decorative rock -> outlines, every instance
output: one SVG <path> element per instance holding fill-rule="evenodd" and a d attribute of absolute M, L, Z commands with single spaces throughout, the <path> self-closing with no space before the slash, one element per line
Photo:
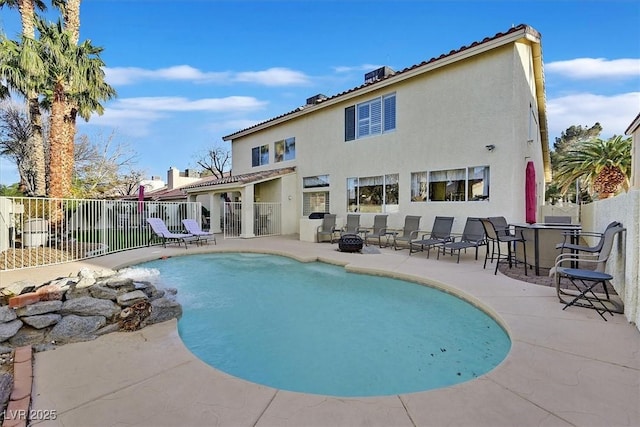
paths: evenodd
<path fill-rule="evenodd" d="M 96 283 L 96 281 L 95 279 L 85 278 L 81 278 L 76 285 L 76 289 L 81 289 L 90 287 Z"/>
<path fill-rule="evenodd" d="M 145 300 L 144 301 L 140 301 L 134 305 L 126 308 L 122 310 L 119 316 L 119 324 L 121 329 L 125 331 L 132 331 L 140 329 L 145 321 L 150 315 L 152 311 L 151 304 Z"/>
<path fill-rule="evenodd" d="M 116 290 L 103 286 L 98 285 L 96 284 L 90 288 L 90 295 L 95 298 L 104 299 L 115 301 L 118 294 Z"/>
<path fill-rule="evenodd" d="M 150 316 L 143 322 L 142 327 L 166 321 L 174 318 L 179 319 L 182 315 L 182 306 L 178 303 L 176 301 L 165 298 L 160 298 L 151 302 L 152 311 Z"/>
<path fill-rule="evenodd" d="M 177 294 L 177 289 L 175 288 L 166 288 L 164 289 L 165 293 L 164 297 L 169 300 L 174 301 L 176 300 Z"/>
<path fill-rule="evenodd" d="M 13 389 L 13 376 L 9 373 L 2 373 L 0 376 L 0 403 L 4 404 L 4 403 L 8 401 Z"/>
<path fill-rule="evenodd" d="M 6 341 L 8 339 L 14 336 L 19 331 L 23 324 L 22 320 L 17 319 L 10 322 L 0 324 L 0 342 Z"/>
<path fill-rule="evenodd" d="M 102 280 L 98 282 L 99 285 L 106 286 L 110 288 L 118 289 L 118 290 L 126 293 L 135 290 L 135 284 L 131 278 L 123 278 L 118 276 L 115 276 Z M 119 288 L 123 288 L 122 290 Z"/>
<path fill-rule="evenodd" d="M 148 282 L 134 282 L 137 290 L 140 290 L 146 294 L 148 298 L 152 300 L 160 298 L 164 296 L 165 291 L 161 289 L 157 289 L 154 285 Z"/>
<path fill-rule="evenodd" d="M 97 276 L 95 271 L 86 267 L 81 269 L 78 273 L 78 277 L 81 279 L 94 279 L 99 276 Z"/>
<path fill-rule="evenodd" d="M 14 336 L 10 338 L 9 342 L 12 346 L 17 347 L 28 345 L 34 345 L 43 342 L 45 338 L 47 330 L 43 329 L 39 330 L 28 326 L 23 326 Z"/>
<path fill-rule="evenodd" d="M 112 301 L 88 297 L 82 297 L 78 298 L 72 299 L 64 302 L 59 314 L 72 314 L 88 316 L 101 316 L 109 318 L 116 314 L 121 310 Z"/>
<path fill-rule="evenodd" d="M 7 353 L 11 353 L 13 350 L 13 348 L 11 347 L 4 346 L 0 346 L 0 355 L 6 354 Z"/>
<path fill-rule="evenodd" d="M 21 281 L 15 282 L 3 288 L 6 290 L 6 291 L 15 295 L 19 295 L 22 293 L 23 289 L 34 286 L 35 288 L 36 284 L 32 282 L 27 280 L 25 280 Z"/>
<path fill-rule="evenodd" d="M 147 295 L 143 292 L 139 290 L 134 291 L 130 292 L 121 295 L 117 297 L 117 303 L 122 306 L 127 307 L 135 304 L 138 302 L 143 301 L 148 299 Z"/>
<path fill-rule="evenodd" d="M 52 285 L 56 287 L 62 291 L 66 291 L 68 290 L 80 280 L 78 278 L 68 277 L 63 277 L 65 278 L 61 278 L 55 279 L 49 282 L 48 285 Z"/>
<path fill-rule="evenodd" d="M 24 323 L 36 329 L 42 329 L 49 326 L 59 322 L 62 317 L 60 314 L 42 314 L 44 315 L 39 315 L 23 317 L 21 319 Z"/>
<path fill-rule="evenodd" d="M 85 297 L 89 297 L 90 295 L 90 288 L 80 288 L 78 289 L 74 283 L 68 291 L 67 291 L 65 295 L 67 300 L 80 298 Z"/>
<path fill-rule="evenodd" d="M 112 323 L 100 329 L 95 332 L 96 335 L 99 336 L 110 333 L 119 331 L 120 327 L 119 323 Z"/>
<path fill-rule="evenodd" d="M 65 291 L 62 286 L 53 284 L 48 284 L 50 285 L 45 285 L 41 287 L 36 290 L 36 294 L 41 295 L 41 301 L 47 301 L 62 300 L 64 295 Z"/>
<path fill-rule="evenodd" d="M 62 320 L 55 325 L 47 336 L 47 341 L 52 342 L 66 342 L 90 339 L 96 338 L 95 332 L 106 324 L 106 319 L 102 316 L 79 316 L 71 314 L 62 318 Z"/>
<path fill-rule="evenodd" d="M 84 268 L 78 272 L 78 277 L 83 278 L 88 278 L 95 279 L 114 276 L 119 273 L 118 272 L 109 268 L 104 268 L 100 270 L 92 270 L 89 268 Z"/>
<path fill-rule="evenodd" d="M 63 305 L 62 301 L 43 301 L 29 305 L 20 308 L 16 310 L 16 314 L 21 317 L 26 316 L 32 316 L 49 313 L 59 310 Z"/>
<path fill-rule="evenodd" d="M 0 323 L 3 323 L 11 321 L 16 319 L 17 318 L 16 311 L 8 306 L 3 306 L 1 307 L 0 308 Z"/>

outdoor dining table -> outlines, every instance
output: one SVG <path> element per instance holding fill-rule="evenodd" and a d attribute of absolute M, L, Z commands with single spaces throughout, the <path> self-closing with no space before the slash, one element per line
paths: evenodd
<path fill-rule="evenodd" d="M 551 269 L 555 264 L 555 259 L 559 253 L 555 245 L 563 242 L 568 233 L 572 243 L 578 243 L 579 233 L 583 227 L 579 224 L 541 223 L 525 224 L 511 224 L 515 227 L 515 231 L 518 236 L 521 232 L 525 240 L 526 250 L 528 254 L 534 254 L 534 267 L 536 276 L 540 276 L 540 268 Z M 524 259 L 521 247 L 516 246 L 516 257 L 519 261 Z"/>

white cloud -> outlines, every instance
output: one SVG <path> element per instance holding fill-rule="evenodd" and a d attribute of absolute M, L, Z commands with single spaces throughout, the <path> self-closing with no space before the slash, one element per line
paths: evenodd
<path fill-rule="evenodd" d="M 590 79 L 613 78 L 617 79 L 626 78 L 637 78 L 640 74 L 640 59 L 622 59 L 608 60 L 604 58 L 577 58 L 572 60 L 552 62 L 545 64 L 545 71 L 551 73 L 568 77 L 574 79 Z"/>
<path fill-rule="evenodd" d="M 261 84 L 267 86 L 280 86 L 301 85 L 305 85 L 309 84 L 310 80 L 308 76 L 301 72 L 285 68 L 277 68 L 270 68 L 264 71 L 244 72 L 237 73 L 233 78 L 234 81 L 241 82 Z"/>
<path fill-rule="evenodd" d="M 152 70 L 134 67 L 125 67 L 105 68 L 106 81 L 113 86 L 123 86 L 151 80 L 160 81 L 189 81 L 195 83 L 208 83 L 225 84 L 235 82 L 254 83 L 266 86 L 296 86 L 309 84 L 310 80 L 308 76 L 299 71 L 277 67 L 260 71 L 232 72 L 228 71 L 220 72 L 205 72 L 187 65 L 180 65 L 160 69 Z"/>
<path fill-rule="evenodd" d="M 126 98 L 120 99 L 114 102 L 110 107 L 116 109 L 132 109 L 148 111 L 200 111 L 223 112 L 253 111 L 264 108 L 268 103 L 252 97 L 236 96 L 222 98 L 208 98 L 196 100 L 192 100 L 182 97 L 148 97 Z"/>
<path fill-rule="evenodd" d="M 105 78 L 108 83 L 115 86 L 121 86 L 134 84 L 142 81 L 155 80 L 183 81 L 202 82 L 224 83 L 228 81 L 230 76 L 230 72 L 203 72 L 197 69 L 187 65 L 180 65 L 171 67 L 153 70 L 134 67 L 123 67 L 105 68 Z"/>
<path fill-rule="evenodd" d="M 382 65 L 366 64 L 354 66 L 334 66 L 333 68 L 335 72 L 340 73 L 345 73 L 358 71 L 359 72 L 364 71 L 366 72 L 375 70 L 382 67 Z"/>
<path fill-rule="evenodd" d="M 602 137 L 607 138 L 614 135 L 624 135 L 625 130 L 637 115 L 640 107 L 640 92 L 631 92 L 610 96 L 605 96 L 588 93 L 573 94 L 547 100 L 547 107 L 550 141 L 560 136 L 562 131 L 573 125 L 592 126 L 598 121 L 603 128 Z"/>

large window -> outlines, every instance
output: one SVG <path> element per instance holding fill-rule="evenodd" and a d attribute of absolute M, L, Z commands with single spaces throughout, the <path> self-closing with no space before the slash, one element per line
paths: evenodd
<path fill-rule="evenodd" d="M 263 145 L 258 147 L 254 147 L 252 150 L 252 166 L 254 167 L 269 164 L 269 145 Z"/>
<path fill-rule="evenodd" d="M 329 199 L 329 191 L 324 191 L 320 192 L 316 191 L 314 192 L 307 192 L 303 193 L 303 215 L 307 216 L 314 212 L 323 212 L 328 213 L 330 212 Z"/>
<path fill-rule="evenodd" d="M 345 109 L 345 141 L 353 140 L 383 133 L 396 129 L 396 97 L 395 93 L 373 99 Z"/>
<path fill-rule="evenodd" d="M 308 189 L 316 189 L 330 186 L 329 175 L 319 175 L 315 176 L 303 177 L 303 215 L 306 216 L 314 212 L 323 212 L 328 213 L 330 212 L 329 199 L 329 191 L 314 191 Z"/>
<path fill-rule="evenodd" d="M 347 178 L 347 204 L 349 212 L 377 213 L 386 212 L 398 212 L 398 196 L 399 192 L 398 179 L 398 174 L 390 174 L 390 175 L 354 178 Z"/>
<path fill-rule="evenodd" d="M 274 162 L 279 162 L 291 160 L 295 160 L 295 138 L 293 137 L 284 140 L 276 141 L 274 145 L 275 151 Z"/>
<path fill-rule="evenodd" d="M 488 166 L 474 167 L 429 172 L 429 201 L 470 201 L 487 200 L 489 197 L 489 189 L 490 183 Z M 413 186 L 413 177 L 417 176 L 421 173 L 412 174 L 412 188 Z M 412 201 L 413 199 L 413 187 L 412 189 Z"/>
<path fill-rule="evenodd" d="M 411 201 L 426 201 L 428 192 L 428 180 L 427 182 L 428 172 L 417 172 L 411 174 Z"/>

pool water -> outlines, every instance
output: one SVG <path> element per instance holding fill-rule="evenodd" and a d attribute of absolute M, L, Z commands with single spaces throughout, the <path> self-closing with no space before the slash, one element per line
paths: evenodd
<path fill-rule="evenodd" d="M 432 288 L 401 280 L 346 272 L 344 268 L 322 263 L 301 263 L 285 257 L 257 254 L 221 253 L 184 256 L 150 262 L 137 266 L 158 271 L 162 285 L 178 288 L 178 301 L 183 305 L 183 315 L 178 324 L 180 335 L 186 346 L 200 359 L 221 371 L 257 383 L 284 390 L 344 397 L 390 395 L 428 390 L 448 386 L 473 379 L 491 370 L 505 358 L 510 348 L 510 341 L 504 330 L 487 314 L 461 299 Z"/>

